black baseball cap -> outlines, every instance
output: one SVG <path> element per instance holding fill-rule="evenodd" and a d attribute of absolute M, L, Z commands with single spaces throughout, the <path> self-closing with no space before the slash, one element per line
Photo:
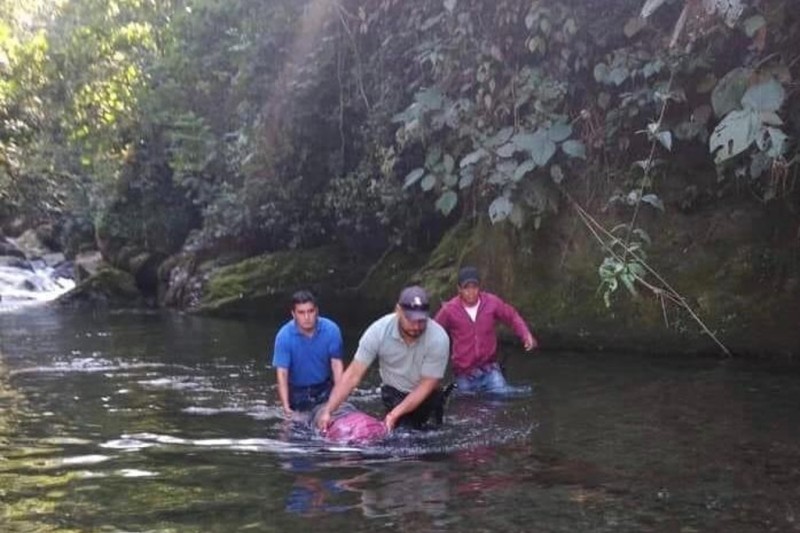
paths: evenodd
<path fill-rule="evenodd" d="M 471 282 L 479 284 L 480 282 L 480 277 L 477 268 L 472 266 L 465 266 L 460 269 L 458 275 L 458 285 L 461 286 Z"/>

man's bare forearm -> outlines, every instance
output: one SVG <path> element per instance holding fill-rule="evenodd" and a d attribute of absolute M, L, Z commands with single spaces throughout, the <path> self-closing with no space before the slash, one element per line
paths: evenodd
<path fill-rule="evenodd" d="M 359 383 L 366 371 L 367 367 L 360 363 L 353 361 L 333 388 L 325 408 L 328 413 L 332 413 L 344 402 Z"/>
<path fill-rule="evenodd" d="M 331 369 L 333 377 L 333 383 L 337 384 L 341 381 L 344 371 L 343 363 L 341 359 L 331 359 Z"/>
<path fill-rule="evenodd" d="M 277 371 L 278 391 L 280 400 L 284 410 L 288 412 L 291 410 L 289 398 L 288 369 L 279 368 Z"/>

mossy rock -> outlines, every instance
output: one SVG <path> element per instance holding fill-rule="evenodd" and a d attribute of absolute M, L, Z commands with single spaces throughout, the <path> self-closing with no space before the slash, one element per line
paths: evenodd
<path fill-rule="evenodd" d="M 193 302 L 196 301 L 194 288 L 196 284 L 198 293 L 202 287 L 202 283 L 194 283 L 193 277 L 196 267 L 196 256 L 191 253 L 178 253 L 167 258 L 159 265 L 157 273 L 158 281 L 157 297 L 159 306 L 185 308 L 191 307 Z"/>
<path fill-rule="evenodd" d="M 663 300 L 642 286 L 635 297 L 622 288 L 612 295 L 612 305 L 606 308 L 599 290 L 598 268 L 604 255 L 600 247 L 568 210 L 548 219 L 542 232 L 526 227 L 519 231 L 509 224 L 492 225 L 484 220 L 472 224 L 470 232 L 455 227 L 427 266 L 420 270 L 426 286 L 443 298 L 454 294 L 457 268 L 467 263 L 480 267 L 486 289 L 495 292 L 514 305 L 542 339 L 543 347 L 590 350 L 615 350 L 675 354 L 712 353 L 719 356 L 723 351 L 688 311 Z M 800 316 L 800 273 L 798 269 L 796 244 L 779 246 L 775 244 L 776 225 L 768 213 L 759 215 L 733 204 L 690 215 L 668 212 L 646 229 L 656 237 L 648 250 L 648 261 L 685 300 L 698 317 L 734 354 L 768 354 L 795 357 L 800 343 L 795 317 Z M 621 222 L 609 213 L 598 213 L 598 221 L 608 228 Z"/>
<path fill-rule="evenodd" d="M 287 314 L 290 295 L 297 290 L 305 288 L 313 291 L 327 306 L 343 304 L 341 296 L 353 293 L 350 289 L 359 282 L 367 267 L 336 245 L 307 250 L 284 251 L 261 255 L 227 266 L 210 270 L 199 304 L 192 310 L 199 313 L 229 316 L 253 315 L 260 316 L 282 316 Z"/>
<path fill-rule="evenodd" d="M 67 215 L 61 225 L 61 230 L 59 236 L 60 246 L 68 259 L 73 259 L 80 253 L 89 250 L 94 249 L 96 245 L 95 238 L 95 229 L 92 221 L 85 217 L 74 215 Z"/>
<path fill-rule="evenodd" d="M 66 306 L 100 305 L 114 307 L 136 307 L 143 306 L 145 302 L 141 293 L 138 289 L 134 278 L 130 273 L 108 267 L 99 270 L 77 286 L 57 299 L 56 303 Z"/>
<path fill-rule="evenodd" d="M 484 287 L 499 294 L 514 291 L 517 272 L 515 260 L 519 247 L 505 225 L 493 225 L 484 218 L 480 217 L 475 220 L 461 222 L 444 235 L 439 246 L 432 252 L 428 261 L 412 277 L 412 281 L 426 288 L 429 293 L 434 306 L 456 294 L 457 274 L 460 267 L 470 265 L 478 267 L 484 281 Z"/>
<path fill-rule="evenodd" d="M 361 310 L 365 316 L 374 316 L 387 312 L 392 309 L 402 288 L 412 283 L 419 283 L 419 269 L 424 266 L 429 258 L 429 255 L 421 252 L 417 253 L 410 253 L 395 249 L 383 256 L 371 269 L 369 273 L 362 282 L 355 290 L 361 302 Z"/>
<path fill-rule="evenodd" d="M 699 331 L 699 326 L 684 318 L 665 323 L 663 310 L 658 300 L 645 294 L 635 298 L 621 291 L 613 295 L 611 308 L 606 307 L 598 291 L 599 281 L 597 270 L 602 258 L 602 252 L 585 233 L 568 231 L 572 220 L 563 215 L 551 218 L 549 231 L 518 230 L 509 224 L 492 224 L 484 218 L 461 223 L 450 231 L 431 255 L 429 261 L 413 275 L 413 279 L 428 289 L 434 305 L 456 294 L 456 279 L 458 268 L 468 264 L 478 267 L 482 276 L 484 289 L 497 294 L 517 308 L 547 349 L 603 350 L 608 349 L 649 352 L 698 352 L 715 350 L 713 343 Z M 691 267 L 706 276 L 713 276 L 713 270 L 703 263 Z"/>
<path fill-rule="evenodd" d="M 485 235 L 475 231 L 475 223 L 462 221 L 444 234 L 437 247 L 430 253 L 419 252 L 411 253 L 396 249 L 384 255 L 370 270 L 368 275 L 356 290 L 367 306 L 375 312 L 390 310 L 403 287 L 413 284 L 423 286 L 429 293 L 433 306 L 437 306 L 443 297 L 449 296 L 455 288 L 457 269 L 467 255 L 479 245 Z"/>

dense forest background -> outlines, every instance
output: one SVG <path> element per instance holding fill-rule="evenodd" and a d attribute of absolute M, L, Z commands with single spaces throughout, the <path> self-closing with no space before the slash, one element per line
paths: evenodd
<path fill-rule="evenodd" d="M 793 0 L 443 0 L 1 0 L 0 5 L 0 219 L 4 235 L 15 237 L 29 229 L 71 259 L 96 249 L 112 270 L 131 274 L 139 292 L 163 305 L 217 309 L 252 295 L 276 294 L 258 285 L 285 278 L 284 289 L 301 282 L 331 284 L 369 294 L 391 294 L 401 283 L 417 279 L 442 298 L 452 290 L 454 268 L 467 261 L 481 265 L 492 288 L 503 291 L 554 339 L 675 338 L 675 331 L 743 349 L 793 352 L 797 345 L 800 225 L 797 183 L 800 112 L 796 81 L 800 67 L 800 11 Z"/>

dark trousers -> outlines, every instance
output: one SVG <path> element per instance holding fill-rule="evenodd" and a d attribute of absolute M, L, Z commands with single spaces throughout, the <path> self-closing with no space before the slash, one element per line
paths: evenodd
<path fill-rule="evenodd" d="M 408 427 L 415 429 L 424 429 L 430 426 L 428 422 L 432 420 L 432 426 L 440 426 L 443 422 L 443 415 L 446 401 L 451 389 L 451 386 L 444 390 L 440 389 L 434 390 L 415 410 L 400 417 L 397 422 L 397 426 Z M 388 385 L 381 386 L 381 397 L 387 413 L 393 409 L 405 399 L 408 394 Z"/>
<path fill-rule="evenodd" d="M 332 383 L 330 379 L 322 383 L 308 386 L 290 386 L 289 396 L 291 409 L 299 411 L 307 411 L 318 405 L 327 401 L 332 389 Z"/>

